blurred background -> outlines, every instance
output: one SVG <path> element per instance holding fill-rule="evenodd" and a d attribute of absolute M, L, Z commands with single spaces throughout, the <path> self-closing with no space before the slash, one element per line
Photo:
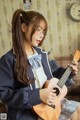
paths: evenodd
<path fill-rule="evenodd" d="M 62 57 L 66 56 L 70 56 L 76 49 L 80 49 L 80 22 L 73 21 L 69 16 L 68 11 L 69 6 L 73 3 L 76 2 L 77 4 L 80 0 L 79 1 L 75 0 L 30 0 L 31 6 L 26 1 L 27 7 L 25 4 L 24 0 L 0 0 L 0 56 L 1 56 L 7 51 L 11 48 L 11 22 L 13 13 L 16 9 L 21 8 L 26 10 L 34 10 L 38 11 L 43 14 L 46 18 L 48 23 L 48 32 L 46 38 L 44 42 L 43 48 L 48 51 L 51 51 L 53 57 L 58 57 L 62 56 Z"/>

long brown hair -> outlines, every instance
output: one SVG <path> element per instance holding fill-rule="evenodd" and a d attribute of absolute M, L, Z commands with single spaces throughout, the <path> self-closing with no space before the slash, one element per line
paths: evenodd
<path fill-rule="evenodd" d="M 35 31 L 35 27 L 37 27 L 39 25 L 40 21 L 44 21 L 45 23 L 45 35 L 47 31 L 47 22 L 43 15 L 37 12 L 33 11 L 29 11 L 25 12 L 24 10 L 20 9 L 19 9 L 15 11 L 13 15 L 12 22 L 12 43 L 16 58 L 16 61 L 14 67 L 14 71 L 18 80 L 24 83 L 24 84 L 31 83 L 31 80 L 29 80 L 27 72 L 29 65 L 26 53 L 25 54 L 24 43 L 24 36 L 21 28 L 21 24 L 24 23 L 25 23 L 27 27 L 31 26 L 32 24 L 32 28 L 29 38 L 28 36 L 28 40 L 31 41 L 32 37 L 32 35 L 33 35 Z M 44 37 L 42 41 L 40 44 L 41 45 L 44 39 Z"/>

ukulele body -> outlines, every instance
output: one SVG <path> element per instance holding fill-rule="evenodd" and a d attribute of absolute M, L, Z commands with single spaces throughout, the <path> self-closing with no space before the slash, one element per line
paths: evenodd
<path fill-rule="evenodd" d="M 57 120 L 58 120 L 58 118 L 61 112 L 61 101 L 63 98 L 67 93 L 67 88 L 64 84 L 63 88 L 60 88 L 57 84 L 59 80 L 56 78 L 52 78 L 51 80 L 47 80 L 46 84 L 45 82 L 45 87 L 47 87 L 53 89 L 56 87 L 58 88 L 60 92 L 59 93 L 59 94 L 55 100 L 54 98 L 54 104 L 55 108 L 53 108 L 50 106 L 44 103 L 43 103 L 33 106 L 34 111 L 44 120 L 54 120 L 52 119 Z"/>
<path fill-rule="evenodd" d="M 59 80 L 56 78 L 52 78 L 51 80 L 46 82 L 45 86 L 46 86 L 49 88 L 53 89 L 57 88 L 59 91 L 58 95 L 57 96 L 54 100 L 54 103 L 55 107 L 59 105 L 60 105 L 62 99 L 66 96 L 67 92 L 67 88 L 64 84 L 62 88 L 60 88 L 57 84 Z M 47 83 L 48 82 L 50 83 Z M 49 85 L 47 85 L 47 84 L 48 84 Z"/>

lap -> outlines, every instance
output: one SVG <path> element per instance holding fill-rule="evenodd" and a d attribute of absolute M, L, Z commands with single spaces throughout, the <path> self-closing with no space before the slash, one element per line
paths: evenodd
<path fill-rule="evenodd" d="M 76 110 L 79 105 L 80 107 L 80 103 L 76 101 L 70 100 L 68 100 L 64 98 L 62 101 L 62 106 L 61 113 L 59 117 L 59 120 L 68 120 L 71 116 Z"/>

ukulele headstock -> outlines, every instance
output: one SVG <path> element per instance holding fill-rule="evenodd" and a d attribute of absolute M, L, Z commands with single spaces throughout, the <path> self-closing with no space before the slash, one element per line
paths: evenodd
<path fill-rule="evenodd" d="M 76 50 L 74 54 L 73 60 L 78 62 L 80 59 L 80 51 Z"/>

